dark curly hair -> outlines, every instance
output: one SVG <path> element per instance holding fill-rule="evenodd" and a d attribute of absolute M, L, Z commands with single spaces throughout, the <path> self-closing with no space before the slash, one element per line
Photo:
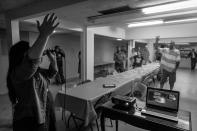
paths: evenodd
<path fill-rule="evenodd" d="M 7 83 L 8 93 L 11 103 L 14 104 L 17 102 L 17 99 L 14 87 L 13 86 L 11 79 L 11 74 L 13 70 L 15 70 L 16 67 L 20 65 L 24 57 L 25 52 L 27 52 L 29 48 L 29 43 L 25 41 L 19 41 L 19 42 L 15 44 L 10 48 L 9 55 L 9 66 L 7 76 Z"/>

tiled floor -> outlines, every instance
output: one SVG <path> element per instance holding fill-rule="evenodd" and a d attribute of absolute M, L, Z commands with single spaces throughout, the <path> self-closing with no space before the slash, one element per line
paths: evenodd
<path fill-rule="evenodd" d="M 181 109 L 185 109 L 186 110 L 191 111 L 192 115 L 192 129 L 193 131 L 197 131 L 197 84 L 197 70 L 193 72 L 192 72 L 189 70 L 183 69 L 181 69 L 177 71 L 177 81 L 175 85 L 175 90 L 177 90 L 181 92 L 180 106 Z M 12 131 L 11 126 L 11 119 L 12 115 L 11 110 L 11 106 L 7 95 L 4 95 L 0 96 L 0 131 Z M 67 129 L 66 130 L 65 125 L 61 119 L 61 113 L 59 109 L 56 109 L 58 131 L 77 131 L 77 129 L 73 128 L 76 126 L 74 126 L 71 121 L 71 125 L 69 129 Z M 134 127 L 122 122 L 120 122 L 119 126 L 119 130 L 122 131 L 141 131 L 143 130 L 135 127 Z M 57 90 L 61 89 L 61 86 L 52 86 L 51 90 L 53 93 L 53 95 L 54 97 L 57 92 Z M 106 127 L 107 131 L 114 131 L 115 129 L 115 127 L 110 127 L 110 123 L 106 123 Z M 68 88 L 73 86 L 75 84 L 75 80 L 67 83 L 68 84 Z M 85 128 L 84 131 L 90 131 L 90 128 Z M 93 127 L 95 131 L 97 130 L 95 124 Z M 109 122 L 108 119 L 107 122 Z"/>

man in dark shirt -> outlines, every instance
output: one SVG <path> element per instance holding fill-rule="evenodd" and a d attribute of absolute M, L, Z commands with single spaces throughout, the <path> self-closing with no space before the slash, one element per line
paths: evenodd
<path fill-rule="evenodd" d="M 191 70 L 194 70 L 196 65 L 197 53 L 196 54 L 195 49 L 191 49 L 193 50 L 188 54 L 188 57 L 192 58 L 191 59 Z"/>
<path fill-rule="evenodd" d="M 64 73 L 63 69 L 65 65 L 64 64 L 65 53 L 64 52 L 59 46 L 55 46 L 55 50 L 57 63 L 58 69 L 58 74 L 56 76 L 56 81 L 58 84 L 62 84 L 66 82 L 65 81 Z"/>
<path fill-rule="evenodd" d="M 121 47 L 117 47 L 117 52 L 114 53 L 115 68 L 116 71 L 119 72 L 119 73 L 124 71 L 126 69 L 124 67 L 126 66 L 124 66 L 126 62 L 126 55 L 121 49 Z"/>
<path fill-rule="evenodd" d="M 140 67 L 142 66 L 142 63 L 144 59 L 139 51 L 136 53 L 138 54 L 133 57 L 134 59 L 133 68 Z"/>

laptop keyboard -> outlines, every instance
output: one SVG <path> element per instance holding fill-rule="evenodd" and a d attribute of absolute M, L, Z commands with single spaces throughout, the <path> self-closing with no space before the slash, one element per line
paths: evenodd
<path fill-rule="evenodd" d="M 146 111 L 150 111 L 163 114 L 165 115 L 169 115 L 172 116 L 177 117 L 177 113 L 173 113 L 165 111 L 154 109 L 150 108 L 146 108 Z"/>
<path fill-rule="evenodd" d="M 142 110 L 142 113 L 155 116 L 162 118 L 163 118 L 174 121 L 178 121 L 178 119 L 177 114 L 163 111 L 159 111 L 154 109 L 149 109 L 147 110 Z"/>

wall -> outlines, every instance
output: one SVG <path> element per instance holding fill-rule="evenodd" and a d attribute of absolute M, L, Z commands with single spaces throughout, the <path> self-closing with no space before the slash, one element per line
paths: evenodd
<path fill-rule="evenodd" d="M 94 61 L 95 59 L 94 63 L 109 62 L 113 62 L 113 56 L 114 50 L 115 52 L 113 41 L 111 40 L 107 40 L 109 39 L 95 37 L 94 43 L 95 41 L 94 52 L 95 54 Z"/>
<path fill-rule="evenodd" d="M 183 24 L 171 25 L 153 26 L 146 27 L 134 28 L 130 28 L 126 29 L 126 34 L 125 38 L 128 39 L 150 39 L 154 38 L 159 35 L 162 38 L 168 38 L 191 37 L 195 37 L 197 36 L 197 32 L 196 27 L 197 29 L 197 23 L 189 23 L 187 24 Z"/>
<path fill-rule="evenodd" d="M 106 36 L 116 38 L 120 38 L 125 39 L 125 30 L 121 28 L 117 27 L 109 26 L 103 26 L 105 27 L 101 27 L 89 28 L 87 29 L 93 32 L 98 35 Z"/>
<path fill-rule="evenodd" d="M 29 42 L 29 32 L 25 31 L 20 31 L 20 40 L 27 41 Z"/>
<path fill-rule="evenodd" d="M 123 42 L 115 40 L 110 39 L 106 37 L 95 37 L 95 41 L 94 39 L 95 45 L 94 45 L 95 58 L 94 56 L 95 61 L 94 63 L 110 62 L 113 62 L 114 53 L 116 50 L 116 46 L 119 46 L 124 45 L 128 42 Z"/>
<path fill-rule="evenodd" d="M 2 38 L 0 34 L 0 67 L 1 71 L 0 76 L 0 95 L 3 94 L 7 93 L 6 83 L 6 79 L 8 67 L 8 55 L 7 51 L 8 49 L 6 45 L 4 44 L 6 44 L 5 39 L 3 36 Z"/>

